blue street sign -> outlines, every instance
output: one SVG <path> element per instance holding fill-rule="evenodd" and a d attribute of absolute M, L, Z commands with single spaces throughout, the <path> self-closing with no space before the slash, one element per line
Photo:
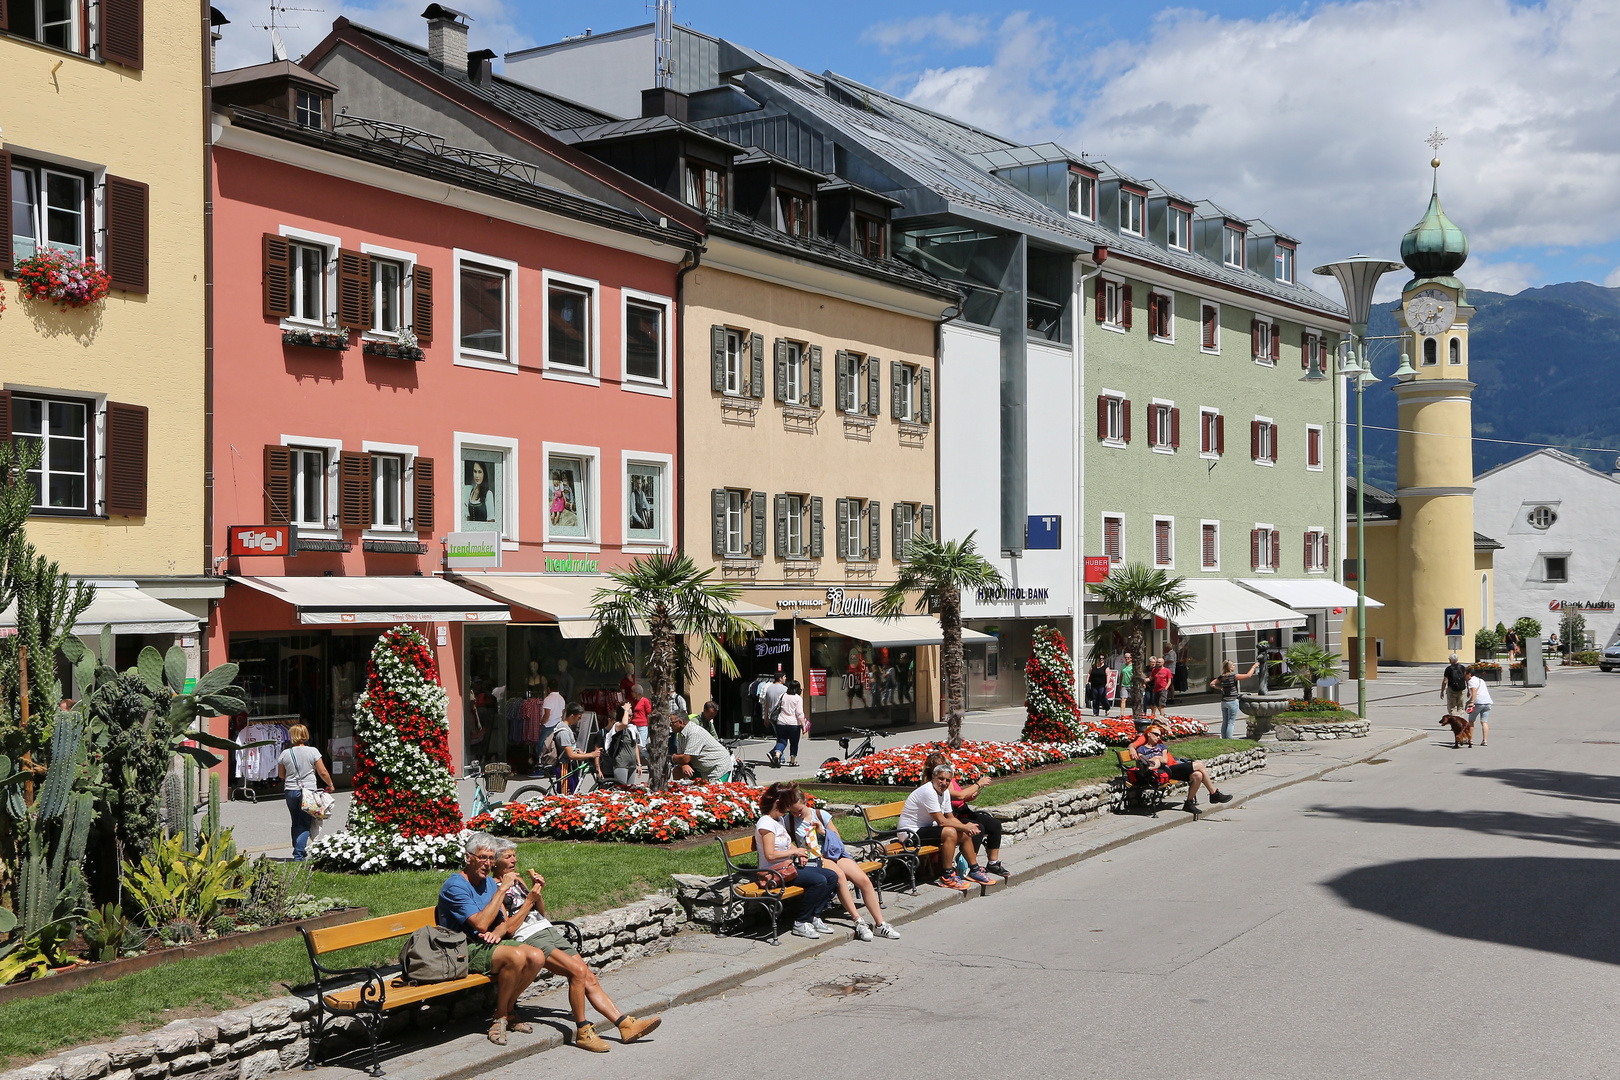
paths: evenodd
<path fill-rule="evenodd" d="M 1061 548 L 1061 515 L 1030 515 L 1028 519 L 1026 529 L 1026 548 L 1038 550 L 1055 550 Z"/>
<path fill-rule="evenodd" d="M 1445 635 L 1449 637 L 1463 636 L 1463 608 L 1448 608 L 1444 610 L 1445 624 Z"/>

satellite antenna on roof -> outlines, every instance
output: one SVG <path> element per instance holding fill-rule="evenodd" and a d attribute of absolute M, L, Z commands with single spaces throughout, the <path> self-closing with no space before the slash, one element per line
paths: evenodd
<path fill-rule="evenodd" d="M 288 59 L 285 42 L 280 33 L 281 30 L 295 30 L 301 28 L 295 24 L 289 24 L 284 21 L 285 13 L 290 11 L 297 12 L 322 13 L 324 8 L 292 7 L 270 0 L 268 21 L 264 24 L 249 24 L 258 29 L 268 30 L 271 42 L 272 61 L 279 61 Z"/>
<path fill-rule="evenodd" d="M 658 88 L 671 88 L 674 72 L 673 49 L 673 16 L 674 0 L 655 0 L 653 5 L 655 9 L 655 77 L 654 86 Z"/>

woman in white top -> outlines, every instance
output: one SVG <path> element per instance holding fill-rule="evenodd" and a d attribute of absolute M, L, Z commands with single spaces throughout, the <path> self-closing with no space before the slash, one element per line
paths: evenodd
<path fill-rule="evenodd" d="M 803 890 L 792 931 L 794 935 L 813 939 L 836 932 L 818 916 L 836 891 L 840 880 L 837 873 L 822 866 L 822 860 L 804 848 L 793 843 L 789 822 L 784 820 L 803 797 L 796 784 L 791 782 L 777 782 L 763 792 L 760 801 L 761 815 L 756 824 L 755 842 L 760 870 L 776 869 L 792 864 L 798 868 L 794 884 Z"/>
<path fill-rule="evenodd" d="M 1476 674 L 1470 676 L 1466 689 L 1468 705 L 1474 725 L 1480 729 L 1480 746 L 1485 746 L 1488 742 L 1488 716 L 1494 701 L 1484 681 Z"/>
<path fill-rule="evenodd" d="M 786 692 L 781 699 L 775 726 L 776 743 L 770 755 L 773 761 L 780 765 L 783 752 L 791 746 L 789 764 L 795 766 L 801 735 L 807 735 L 810 729 L 810 723 L 804 708 L 801 683 L 790 680 L 786 686 Z"/>
<path fill-rule="evenodd" d="M 304 724 L 293 724 L 288 731 L 291 746 L 282 752 L 278 761 L 278 774 L 284 783 L 287 804 L 291 818 L 291 832 L 295 860 L 300 861 L 304 859 L 311 829 L 311 818 L 303 810 L 303 793 L 323 787 L 330 793 L 334 790 L 333 782 L 318 750 L 307 745 L 310 733 Z"/>

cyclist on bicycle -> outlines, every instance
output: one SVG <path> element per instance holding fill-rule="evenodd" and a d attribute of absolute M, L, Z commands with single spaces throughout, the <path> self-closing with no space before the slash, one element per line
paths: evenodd
<path fill-rule="evenodd" d="M 558 724 L 543 743 L 540 756 L 542 766 L 552 770 L 563 786 L 565 793 L 572 793 L 579 780 L 578 762 L 591 762 L 599 768 L 601 751 L 580 751 L 575 744 L 574 732 L 584 709 L 578 702 L 568 704 L 564 711 L 562 723 Z"/>

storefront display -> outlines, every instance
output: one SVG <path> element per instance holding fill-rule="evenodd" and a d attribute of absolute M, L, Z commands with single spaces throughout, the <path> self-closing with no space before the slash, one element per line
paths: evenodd
<path fill-rule="evenodd" d="M 825 671 L 825 695 L 807 699 L 813 730 L 876 726 L 902 726 L 912 723 L 916 714 L 916 648 L 875 646 L 865 641 L 817 629 L 810 634 L 810 669 Z"/>

